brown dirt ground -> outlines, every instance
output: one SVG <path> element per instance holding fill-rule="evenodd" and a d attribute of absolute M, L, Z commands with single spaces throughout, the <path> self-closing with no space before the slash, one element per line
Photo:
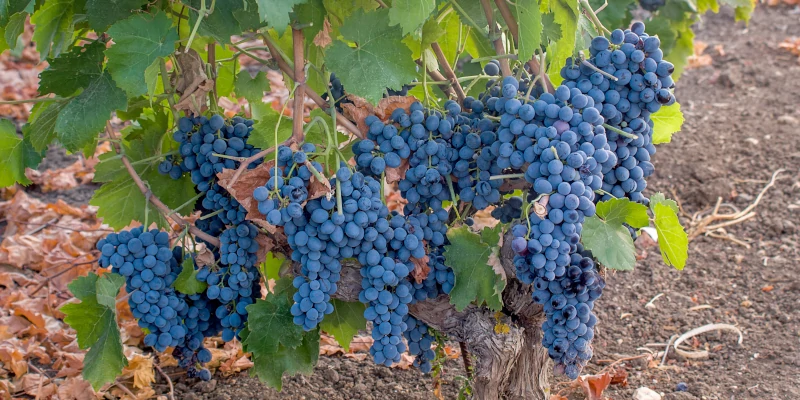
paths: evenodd
<path fill-rule="evenodd" d="M 597 307 L 600 322 L 595 342 L 595 356 L 585 373 L 597 373 L 606 364 L 598 362 L 643 354 L 640 349 L 650 343 L 665 343 L 670 337 L 709 323 L 736 324 L 745 336 L 740 346 L 731 332 L 701 334 L 694 345 L 711 353 L 706 360 L 687 360 L 670 353 L 664 368 L 648 368 L 646 361 L 638 360 L 621 364 L 628 372 L 628 387 L 612 386 L 604 393 L 614 399 L 631 398 L 635 389 L 644 385 L 664 394 L 666 399 L 800 399 L 800 282 L 797 278 L 800 236 L 800 79 L 800 65 L 795 57 L 776 47 L 785 37 L 800 36 L 800 14 L 788 7 L 757 7 L 749 27 L 734 23 L 731 10 L 707 16 L 697 29 L 697 39 L 708 43 L 714 65 L 686 72 L 677 91 L 687 122 L 671 144 L 661 146 L 655 158 L 656 176 L 650 183 L 649 192 L 661 191 L 679 199 L 688 214 L 708 210 L 718 198 L 741 210 L 751 203 L 776 169 L 787 169 L 757 207 L 757 217 L 726 229 L 732 236 L 747 243 L 749 248 L 725 239 L 699 237 L 690 244 L 689 262 L 682 273 L 664 265 L 656 249 L 647 249 L 635 272 L 609 274 L 607 288 Z M 285 378 L 282 393 L 274 390 L 245 375 L 203 383 L 177 378 L 177 399 L 434 399 L 432 379 L 414 370 L 386 369 L 370 362 L 322 356 L 313 376 Z M 459 362 L 449 361 L 442 382 L 443 398 L 455 398 L 464 371 Z M 95 187 L 80 187 L 65 193 L 46 194 L 49 200 L 61 194 L 78 203 L 86 203 Z M 688 393 L 674 392 L 677 382 L 687 382 Z M 654 302 L 655 308 L 645 308 L 645 304 L 659 294 L 664 294 Z M 583 398 L 578 391 L 567 389 L 570 398 Z M 715 45 L 723 45 L 724 56 L 713 50 Z M 711 307 L 695 311 L 688 309 L 703 305 Z M 554 392 L 566 387 L 555 383 Z"/>

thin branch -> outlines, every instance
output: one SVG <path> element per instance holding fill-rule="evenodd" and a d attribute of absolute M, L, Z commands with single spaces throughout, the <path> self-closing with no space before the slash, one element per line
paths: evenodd
<path fill-rule="evenodd" d="M 291 79 L 296 81 L 293 69 L 287 64 L 286 60 L 282 57 L 280 52 L 266 35 L 261 35 L 266 45 L 270 50 L 272 57 L 277 63 L 279 68 Z M 364 134 L 359 130 L 353 122 L 349 120 L 341 114 L 337 112 L 336 115 L 336 122 L 355 135 L 360 138 L 365 138 Z M 329 105 L 322 97 L 309 87 L 305 87 L 305 94 L 321 108 L 327 110 Z"/>
<path fill-rule="evenodd" d="M 500 56 L 504 55 L 505 51 L 501 36 L 496 23 L 494 22 L 493 10 L 489 0 L 480 0 L 483 9 L 487 20 L 490 31 L 489 35 L 495 48 L 495 52 Z M 509 65 L 508 59 L 503 57 L 499 59 L 501 69 L 503 76 L 511 76 L 511 71 Z"/>
<path fill-rule="evenodd" d="M 73 261 L 72 264 L 63 270 L 53 275 L 45 277 L 45 278 L 30 294 L 31 298 L 32 297 L 52 280 L 70 271 L 74 268 L 79 266 L 92 264 L 98 261 L 98 259 L 93 259 L 88 261 L 82 262 L 77 262 Z M 87 254 L 92 254 L 91 252 Z"/>
<path fill-rule="evenodd" d="M 156 369 L 162 376 L 167 382 L 170 390 L 168 394 L 168 398 L 171 400 L 175 400 L 174 395 L 174 387 L 172 381 L 169 376 L 165 373 L 158 363 L 155 363 L 154 366 Z"/>
<path fill-rule="evenodd" d="M 211 236 L 183 219 L 173 211 L 156 196 L 149 189 L 142 180 L 128 159 L 123 153 L 117 140 L 119 139 L 111 126 L 110 122 L 106 121 L 106 132 L 109 138 L 112 139 L 112 144 L 116 151 L 121 157 L 122 162 L 134 182 L 141 192 L 163 215 L 171 219 L 181 227 L 188 227 L 191 233 L 209 243 L 217 247 L 221 244 L 216 237 Z"/>
<path fill-rule="evenodd" d="M 431 46 L 436 56 L 438 62 L 442 68 L 445 75 L 448 79 L 457 96 L 460 103 L 464 103 L 463 102 L 465 98 L 465 93 L 458 80 L 456 75 L 453 70 L 450 66 L 440 46 L 437 42 L 433 42 Z"/>
<path fill-rule="evenodd" d="M 507 25 L 511 34 L 515 44 L 519 47 L 519 31 L 518 24 L 511 11 L 506 0 L 495 0 L 496 5 Z M 541 71 L 541 66 L 535 57 L 535 56 L 526 62 L 529 67 L 532 75 L 539 75 L 543 77 L 543 82 L 542 87 L 546 89 L 547 92 L 553 92 L 554 90 L 552 84 L 546 74 Z"/>
<path fill-rule="evenodd" d="M 30 99 L 14 100 L 4 101 L 0 101 L 0 105 L 14 105 L 30 103 L 36 103 L 50 101 L 63 101 L 68 100 L 71 98 L 66 98 L 55 96 L 57 97 L 42 97 Z"/>
<path fill-rule="evenodd" d="M 427 71 L 429 76 L 435 81 L 426 83 L 431 84 L 437 84 L 442 91 L 449 97 L 455 95 L 455 94 L 451 86 L 451 81 L 445 78 L 439 71 L 435 71 L 427 70 L 424 65 L 420 60 L 416 60 L 417 64 L 422 67 Z"/>
<path fill-rule="evenodd" d="M 306 79 L 304 67 L 305 64 L 303 51 L 304 49 L 304 39 L 303 30 L 292 28 L 294 69 L 294 79 L 296 86 L 293 103 L 292 138 L 296 143 L 301 143 L 304 141 L 303 124 L 304 103 L 305 97 Z"/>
<path fill-rule="evenodd" d="M 469 352 L 466 343 L 462 341 L 459 341 L 460 350 L 464 366 L 466 373 L 469 378 L 473 378 L 473 367 L 471 361 Z"/>

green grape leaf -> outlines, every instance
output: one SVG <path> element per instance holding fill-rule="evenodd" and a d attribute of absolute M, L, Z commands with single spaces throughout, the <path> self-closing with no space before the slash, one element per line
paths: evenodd
<path fill-rule="evenodd" d="M 147 216 L 149 222 L 156 222 L 159 227 L 167 227 L 168 225 L 158 211 L 149 205 L 145 197 L 130 177 L 122 177 L 109 182 L 104 183 L 94 194 L 89 204 L 98 207 L 97 216 L 103 218 L 103 222 L 115 229 L 121 229 L 129 225 L 134 221 L 144 223 L 146 211 L 150 211 Z"/>
<path fill-rule="evenodd" d="M 333 298 L 332 302 L 334 309 L 333 313 L 326 315 L 320 325 L 322 330 L 332 335 L 342 347 L 345 352 L 349 352 L 350 343 L 359 330 L 365 330 L 367 321 L 363 315 L 366 308 L 365 304 L 358 302 L 345 302 Z"/>
<path fill-rule="evenodd" d="M 98 304 L 113 310 L 116 310 L 116 298 L 120 289 L 125 283 L 125 278 L 119 274 L 113 273 L 105 274 L 96 281 L 96 297 Z"/>
<path fill-rule="evenodd" d="M 253 349 L 247 348 L 251 352 L 254 365 L 250 373 L 271 387 L 281 391 L 283 375 L 293 375 L 300 373 L 307 375 L 311 375 L 319 357 L 319 329 L 308 332 L 303 332 L 300 344 L 294 348 L 281 345 L 275 352 L 265 352 L 258 348 Z M 251 330 L 249 335 L 254 334 Z"/>
<path fill-rule="evenodd" d="M 499 242 L 502 234 L 502 224 L 496 224 L 493 228 L 485 227 L 480 233 L 481 238 L 482 242 L 486 244 L 490 247 L 495 247 L 499 246 Z"/>
<path fill-rule="evenodd" d="M 641 228 L 649 225 L 649 218 L 647 214 L 647 208 L 645 205 L 633 202 L 626 198 L 617 198 L 599 202 L 596 207 L 596 213 L 599 218 L 603 219 L 606 223 L 613 224 L 619 224 L 626 223 L 634 228 Z"/>
<path fill-rule="evenodd" d="M 29 118 L 29 122 L 22 128 L 25 135 L 29 140 L 36 151 L 44 151 L 56 136 L 55 129 L 56 120 L 59 114 L 68 103 L 64 102 L 52 101 L 54 102 L 41 102 L 34 105 Z"/>
<path fill-rule="evenodd" d="M 450 60 L 455 54 L 458 37 L 458 29 L 461 29 L 459 24 L 454 27 L 455 31 L 451 32 L 447 35 L 448 31 L 442 28 L 435 18 L 429 20 L 423 25 L 421 34 L 418 39 L 409 34 L 403 38 L 403 43 L 407 45 L 412 52 L 412 58 L 416 59 L 420 58 L 423 50 L 427 50 L 431 43 L 438 41 L 446 59 Z M 446 17 L 450 18 L 454 16 L 457 20 L 457 15 L 451 13 Z M 438 63 L 436 67 L 438 70 Z"/>
<path fill-rule="evenodd" d="M 360 9 L 366 11 L 376 10 L 380 5 L 374 0 L 353 0 L 349 1 L 333 0 L 323 0 L 323 3 L 327 12 L 333 27 L 341 26 L 354 12 Z"/>
<path fill-rule="evenodd" d="M 305 2 L 305 0 L 257 0 L 258 8 L 258 13 L 261 21 L 266 22 L 281 35 L 282 35 L 290 22 L 289 14 L 292 10 L 294 6 Z"/>
<path fill-rule="evenodd" d="M 208 36 L 223 44 L 230 44 L 230 36 L 242 34 L 243 30 L 242 23 L 239 19 L 246 13 L 250 13 L 254 14 L 256 10 L 244 8 L 253 5 L 251 1 L 217 1 L 212 12 L 202 19 L 197 34 L 204 36 Z M 189 12 L 189 26 L 194 27 L 197 20 L 198 14 L 196 10 L 200 10 L 201 0 L 182 0 L 182 2 L 193 8 Z M 205 4 L 208 9 L 211 5 L 211 0 L 206 0 Z"/>
<path fill-rule="evenodd" d="M 160 80 L 160 60 L 156 59 L 146 68 L 144 72 L 144 79 L 146 87 L 148 97 L 152 97 L 158 93 Z"/>
<path fill-rule="evenodd" d="M 279 280 L 281 267 L 288 261 L 281 253 L 268 252 L 265 259 L 260 266 L 261 274 L 268 279 Z"/>
<path fill-rule="evenodd" d="M 486 40 L 486 27 L 489 25 L 484 11 L 480 1 L 457 1 L 458 7 L 454 7 L 462 22 L 471 26 L 473 30 L 480 30 L 484 36 L 484 40 Z M 495 15 L 499 15 L 494 4 L 491 4 L 494 14 Z"/>
<path fill-rule="evenodd" d="M 131 15 L 133 10 L 138 10 L 149 1 L 145 0 L 87 0 L 85 8 L 90 27 L 97 32 L 103 32 L 110 25 Z"/>
<path fill-rule="evenodd" d="M 277 352 L 280 346 L 292 348 L 301 345 L 301 340 L 303 328 L 293 323 L 293 316 L 290 311 L 292 305 L 288 295 L 269 294 L 265 300 L 258 300 L 253 304 L 247 306 L 248 318 L 248 327 L 250 331 L 247 338 L 242 344 L 252 353 L 271 354 Z"/>
<path fill-rule="evenodd" d="M 192 182 L 189 174 L 185 174 L 178 180 L 174 180 L 168 175 L 164 175 L 159 173 L 156 168 L 151 167 L 142 177 L 148 184 L 153 194 L 163 201 L 170 209 L 174 209 L 190 201 L 184 210 L 193 210 L 195 202 L 190 200 L 196 196 L 195 186 Z M 169 225 L 158 225 L 162 227 L 169 227 Z M 157 212 L 153 211 L 150 215 L 152 220 L 152 214 Z"/>
<path fill-rule="evenodd" d="M 195 269 L 193 260 L 190 256 L 183 260 L 181 273 L 176 278 L 172 286 L 179 292 L 189 295 L 197 294 L 206 290 L 207 284 L 198 280 L 197 278 L 198 270 Z"/>
<path fill-rule="evenodd" d="M 127 108 L 127 99 L 125 93 L 115 84 L 108 73 L 103 73 L 91 82 L 81 94 L 71 100 L 61 111 L 57 118 L 55 128 L 59 140 L 67 150 L 75 152 L 81 150 L 87 145 L 93 142 L 99 132 L 103 130 L 113 111 Z"/>
<path fill-rule="evenodd" d="M 294 6 L 294 17 L 298 24 L 311 24 L 303 30 L 307 44 L 312 42 L 314 38 L 322 29 L 324 25 L 324 21 L 327 13 L 322 0 L 306 0 L 304 3 Z"/>
<path fill-rule="evenodd" d="M 5 31 L 3 37 L 9 49 L 16 47 L 18 37 L 23 33 L 25 24 L 28 14 L 27 12 L 17 12 L 10 17 L 8 23 L 5 27 Z"/>
<path fill-rule="evenodd" d="M 583 225 L 582 235 L 581 239 L 586 249 L 591 251 L 593 255 L 597 260 L 608 268 L 616 270 L 633 270 L 635 265 L 635 248 L 629 231 L 618 221 L 612 223 L 601 220 L 597 215 L 595 215 L 586 219 Z"/>
<path fill-rule="evenodd" d="M 136 14 L 111 26 L 108 30 L 108 34 L 113 38 L 114 44 L 105 53 L 108 58 L 107 66 L 115 82 L 131 97 L 145 94 L 148 88 L 145 78 L 145 70 L 160 57 L 166 57 L 174 51 L 178 35 L 176 29 L 171 26 L 172 22 L 164 13 L 159 13 L 154 16 L 150 14 Z"/>
<path fill-rule="evenodd" d="M 10 47 L 6 45 L 6 44 L 5 40 L 0 40 L 0 53 L 2 53 Z M 6 37 L 5 36 L 6 32 L 4 27 L 0 23 L 0 38 Z"/>
<path fill-rule="evenodd" d="M 543 37 L 542 43 L 557 42 L 561 37 L 561 27 L 555 20 L 554 14 L 550 13 L 542 14 L 542 21 L 543 29 L 542 33 Z"/>
<path fill-rule="evenodd" d="M 57 57 L 63 49 L 70 46 L 73 35 L 73 19 L 74 15 L 73 6 L 74 0 L 46 0 L 31 17 L 31 23 L 35 25 L 33 39 L 40 54 L 41 59 L 43 60 L 50 56 Z"/>
<path fill-rule="evenodd" d="M 677 204 L 674 200 L 667 199 L 663 193 L 658 192 L 650 197 L 650 209 L 654 212 L 653 208 L 655 204 L 664 204 L 670 207 L 676 214 L 679 212 L 679 208 Z"/>
<path fill-rule="evenodd" d="M 666 264 L 674 267 L 679 270 L 684 269 L 688 256 L 688 237 L 680 222 L 674 209 L 668 204 L 663 202 L 652 205 L 652 209 L 654 214 L 654 222 L 658 237 L 658 242 L 662 257 Z"/>
<path fill-rule="evenodd" d="M 217 64 L 218 65 L 216 82 L 217 96 L 229 96 L 234 90 L 240 66 L 237 58 Z M 217 45 L 216 48 L 216 55 L 217 59 L 226 59 L 233 58 L 234 52 L 223 46 Z"/>
<path fill-rule="evenodd" d="M 677 102 L 669 106 L 663 106 L 655 113 L 650 115 L 653 122 L 653 127 L 652 140 L 653 144 L 670 143 L 673 134 L 680 131 L 684 121 L 684 117 L 679 103 Z"/>
<path fill-rule="evenodd" d="M 424 24 L 436 7 L 436 0 L 394 0 L 388 13 L 390 25 L 393 26 L 399 25 L 404 35 L 410 34 L 416 32 L 418 28 Z"/>
<path fill-rule="evenodd" d="M 270 85 L 263 71 L 259 71 L 254 77 L 246 70 L 242 70 L 237 74 L 234 89 L 236 95 L 247 99 L 249 103 L 261 102 L 265 92 L 270 90 Z"/>
<path fill-rule="evenodd" d="M 402 36 L 400 27 L 388 27 L 388 10 L 383 10 L 369 13 L 358 11 L 340 28 L 343 39 L 357 43 L 354 48 L 342 41 L 337 41 L 327 50 L 325 62 L 341 81 L 343 85 L 351 93 L 364 98 L 375 105 L 381 99 L 386 88 L 400 90 L 402 86 L 416 78 L 416 66 L 411 57 L 411 51 L 401 42 Z"/>
<path fill-rule="evenodd" d="M 710 10 L 715 13 L 719 13 L 719 4 L 717 0 L 698 0 L 697 5 L 698 13 L 701 15 Z"/>
<path fill-rule="evenodd" d="M 551 0 L 550 5 L 554 20 L 561 28 L 561 38 L 550 46 L 548 50 L 553 49 L 555 50 L 549 58 L 548 74 L 554 86 L 557 86 L 563 80 L 560 76 L 560 70 L 565 63 L 566 59 L 573 55 L 576 39 L 578 17 L 577 2 L 565 0 Z"/>
<path fill-rule="evenodd" d="M 49 67 L 40 73 L 39 94 L 44 95 L 50 92 L 60 96 L 71 96 L 77 91 L 85 88 L 103 73 L 103 67 L 105 44 L 98 41 L 82 47 L 73 47 L 70 52 L 61 54 L 58 58 L 48 59 Z"/>
<path fill-rule="evenodd" d="M 281 143 L 290 137 L 292 133 L 292 119 L 285 116 L 281 117 L 281 114 L 270 107 L 267 107 L 262 111 L 266 111 L 254 125 L 248 143 L 258 148 L 266 149 Z M 276 129 L 277 125 L 277 142 L 275 141 Z"/>
<path fill-rule="evenodd" d="M 535 0 L 517 0 L 515 8 L 517 21 L 519 26 L 519 59 L 523 61 L 529 60 L 534 56 L 535 52 L 541 45 L 543 25 L 542 24 L 542 16 L 539 10 L 539 3 Z"/>
<path fill-rule="evenodd" d="M 119 290 L 124 283 L 124 278 L 116 274 L 105 274 L 100 277 L 91 272 L 88 276 L 78 278 L 68 285 L 69 289 L 80 301 L 79 303 L 68 303 L 62 306 L 60 310 L 66 315 L 64 321 L 77 331 L 78 344 L 81 349 L 91 348 L 84 359 L 83 377 L 97 390 L 105 384 L 114 380 L 121 372 L 127 361 L 124 355 L 119 329 L 116 322 L 115 299 Z"/>
<path fill-rule="evenodd" d="M 25 167 L 35 167 L 41 160 L 41 155 L 35 152 L 30 142 L 19 137 L 16 132 L 16 127 L 10 120 L 4 119 L 0 119 L 0 171 L 4 171 L 0 175 L 0 187 L 5 187 L 20 183 L 26 185 L 32 183 L 25 175 Z"/>
<path fill-rule="evenodd" d="M 453 269 L 455 276 L 455 283 L 450 295 L 450 301 L 460 312 L 473 302 L 479 305 L 485 303 L 492 309 L 496 311 L 502 309 L 502 292 L 506 283 L 503 276 L 496 274 L 489 262 L 489 257 L 494 249 L 488 244 L 483 242 L 478 234 L 473 233 L 465 226 L 457 228 L 452 228 L 446 232 L 451 244 L 445 246 L 444 255 L 449 266 Z"/>
<path fill-rule="evenodd" d="M 738 21 L 744 21 L 747 25 L 749 22 L 756 5 L 756 0 L 749 0 L 746 5 L 737 7 L 735 9 L 735 19 L 738 23 Z"/>

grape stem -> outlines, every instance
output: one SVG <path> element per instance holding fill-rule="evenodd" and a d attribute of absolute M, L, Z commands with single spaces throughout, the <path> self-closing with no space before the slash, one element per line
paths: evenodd
<path fill-rule="evenodd" d="M 617 133 L 622 136 L 625 137 L 632 139 L 638 139 L 638 135 L 626 132 L 622 130 L 612 126 L 608 124 L 602 124 L 605 128 Z"/>
<path fill-rule="evenodd" d="M 289 67 L 281 52 L 268 37 L 269 36 L 265 34 L 261 35 L 265 43 L 270 50 L 270 53 L 277 63 L 279 68 L 291 79 L 294 80 L 295 75 L 293 69 Z M 365 136 L 352 121 L 349 120 L 341 114 L 337 112 L 335 114 L 335 121 L 340 125 L 358 137 L 363 139 Z M 315 102 L 320 108 L 327 109 L 329 105 L 322 97 L 309 87 L 305 87 L 305 94 Z"/>
<path fill-rule="evenodd" d="M 437 42 L 432 42 L 431 46 L 436 56 L 437 60 L 441 67 L 444 71 L 444 75 L 447 77 L 449 82 L 454 90 L 459 102 L 463 104 L 465 97 L 466 97 L 464 91 L 459 82 L 453 70 L 450 66 L 440 46 Z"/>
<path fill-rule="evenodd" d="M 178 154 L 178 151 L 171 151 L 169 152 L 160 154 L 135 161 L 130 164 L 135 165 L 137 165 L 149 162 L 156 159 L 160 159 L 170 155 L 173 155 Z M 113 156 L 109 158 L 104 160 L 117 159 L 121 158 L 121 156 Z"/>
<path fill-rule="evenodd" d="M 489 180 L 507 179 L 511 179 L 522 178 L 526 175 L 523 173 L 520 173 L 516 174 L 510 174 L 496 175 L 490 176 Z"/>
<path fill-rule="evenodd" d="M 218 239 L 204 232 L 198 228 L 192 225 L 179 216 L 176 211 L 170 210 L 168 206 L 161 201 L 158 197 L 154 195 L 142 180 L 128 159 L 123 153 L 116 134 L 111 126 L 110 122 L 106 121 L 106 134 L 113 140 L 112 144 L 115 150 L 121 157 L 122 162 L 132 179 L 141 192 L 162 214 L 171 219 L 177 224 L 182 227 L 188 227 L 191 233 L 214 246 L 219 247 L 220 243 Z"/>
<path fill-rule="evenodd" d="M 582 59 L 581 64 L 597 72 L 611 80 L 616 82 L 618 79 L 617 77 L 613 75 L 606 72 L 592 64 L 586 60 Z"/>
<path fill-rule="evenodd" d="M 456 218 L 458 218 L 458 220 L 462 220 L 458 210 L 456 197 L 453 185 L 451 176 L 448 174 L 446 177 L 447 182 L 451 197 L 452 201 L 452 207 L 456 214 Z"/>
<path fill-rule="evenodd" d="M 238 157 L 212 152 L 212 155 L 216 156 L 220 158 L 234 160 L 234 161 L 243 162 L 247 160 L 247 158 L 243 157 Z"/>
<path fill-rule="evenodd" d="M 480 0 L 481 5 L 486 16 L 489 28 L 489 38 L 492 42 L 498 56 L 504 55 L 505 51 L 502 39 L 496 23 L 494 19 L 493 10 L 489 0 Z M 507 58 L 500 58 L 499 60 L 501 69 L 503 76 L 511 76 L 511 71 Z"/>
<path fill-rule="evenodd" d="M 305 98 L 306 76 L 304 66 L 304 39 L 303 30 L 292 27 L 294 70 L 294 80 L 296 85 L 295 90 L 293 104 L 292 137 L 295 143 L 303 143 L 305 136 L 305 132 L 303 128 L 304 102 Z"/>
<path fill-rule="evenodd" d="M 477 63 L 485 61 L 497 60 L 505 58 L 516 60 L 518 59 L 517 55 L 515 54 L 506 54 L 502 55 L 488 56 L 484 57 L 474 58 L 470 60 L 470 63 Z"/>
<path fill-rule="evenodd" d="M 216 0 L 212 0 L 210 8 L 206 8 L 206 0 L 201 0 L 201 8 L 197 11 L 198 15 L 197 19 L 188 39 L 186 46 L 183 53 L 188 53 L 189 50 L 196 34 L 203 19 L 213 12 L 215 6 Z"/>
<path fill-rule="evenodd" d="M 42 97 L 31 99 L 16 100 L 4 101 L 0 101 L 0 105 L 15 105 L 31 103 L 37 103 L 51 101 L 65 101 L 71 98 L 67 98 L 55 96 L 56 97 Z"/>
<path fill-rule="evenodd" d="M 579 0 L 580 5 L 588 16 L 597 29 L 608 34 L 612 33 L 605 27 L 603 25 L 592 8 L 588 1 L 589 0 Z"/>
<path fill-rule="evenodd" d="M 175 110 L 175 106 L 174 91 L 171 84 L 168 71 L 166 65 L 165 59 L 163 57 L 159 59 L 159 66 L 160 72 L 162 79 L 163 88 L 166 93 L 170 93 L 167 98 L 171 110 L 173 114 L 173 123 L 177 123 L 178 119 L 178 115 Z"/>
<path fill-rule="evenodd" d="M 223 209 L 219 209 L 209 214 L 203 216 L 198 219 L 201 220 L 205 220 L 213 217 L 217 215 L 218 215 L 224 211 Z"/>

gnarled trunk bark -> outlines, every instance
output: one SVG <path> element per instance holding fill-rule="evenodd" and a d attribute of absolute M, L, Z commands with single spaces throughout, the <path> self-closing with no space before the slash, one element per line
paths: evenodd
<path fill-rule="evenodd" d="M 513 264 L 513 252 L 510 247 L 511 238 L 507 237 L 501 250 L 500 258 L 507 277 L 507 284 L 503 294 L 504 309 L 498 314 L 487 308 L 471 305 L 461 311 L 457 311 L 446 295 L 412 305 L 409 310 L 413 316 L 454 340 L 466 343 L 469 354 L 475 358 L 473 389 L 474 399 L 511 399 L 546 400 L 549 392 L 550 360 L 545 349 L 541 344 L 541 324 L 544 318 L 541 305 L 534 303 L 531 296 L 531 288 L 516 279 Z M 346 301 L 358 301 L 358 294 L 361 289 L 361 278 L 358 266 L 345 264 L 336 297 Z M 507 332 L 495 328 L 508 326 Z"/>

